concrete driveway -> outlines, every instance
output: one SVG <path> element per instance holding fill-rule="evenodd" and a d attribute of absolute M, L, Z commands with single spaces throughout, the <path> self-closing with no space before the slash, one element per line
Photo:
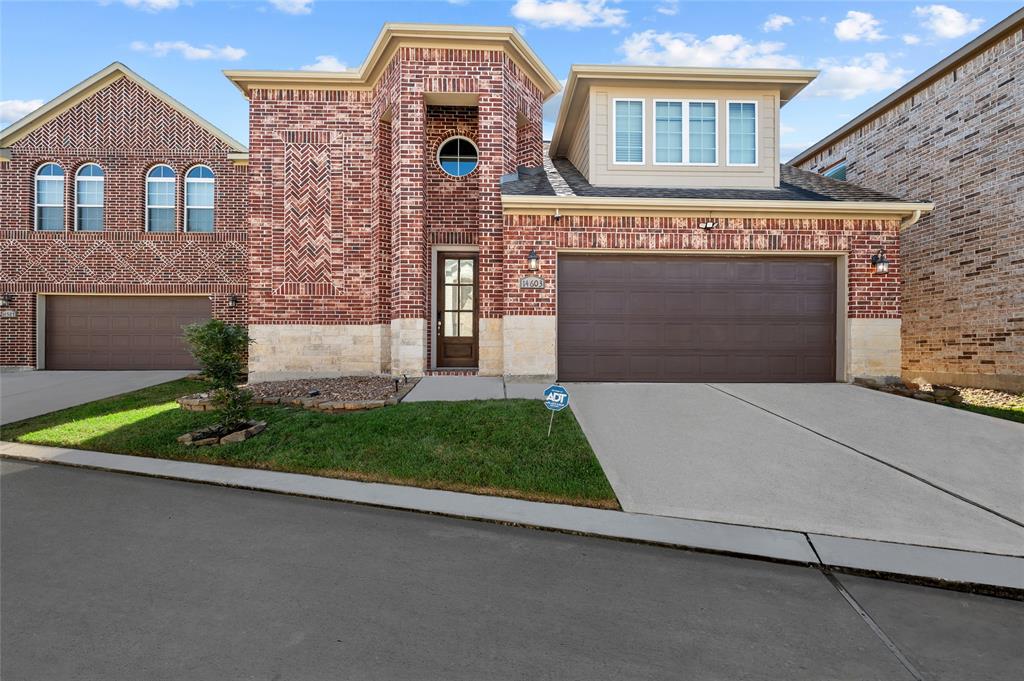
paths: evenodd
<path fill-rule="evenodd" d="M 625 511 L 1020 556 L 1024 551 L 1024 425 L 842 384 L 569 384 L 573 408 Z"/>
<path fill-rule="evenodd" d="M 0 373 L 0 424 L 6 424 L 99 399 L 135 390 L 184 377 L 195 372 L 191 371 L 169 370 L 165 371 L 13 371 Z"/>

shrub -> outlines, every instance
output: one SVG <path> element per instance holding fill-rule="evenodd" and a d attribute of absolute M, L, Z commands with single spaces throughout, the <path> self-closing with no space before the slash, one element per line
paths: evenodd
<path fill-rule="evenodd" d="M 245 353 L 252 340 L 243 326 L 229 324 L 217 319 L 212 319 L 204 323 L 194 323 L 184 327 L 184 333 L 192 354 L 201 365 L 203 374 L 214 384 L 210 402 L 221 414 L 222 426 L 231 427 L 247 420 L 250 395 L 238 389 L 237 384 L 244 368 Z"/>

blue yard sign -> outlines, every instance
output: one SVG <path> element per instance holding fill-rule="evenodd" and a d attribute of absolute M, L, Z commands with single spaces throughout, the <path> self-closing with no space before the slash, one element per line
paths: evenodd
<path fill-rule="evenodd" d="M 544 391 L 545 406 L 551 411 L 551 418 L 549 422 L 548 436 L 550 436 L 555 413 L 567 407 L 570 399 L 568 391 L 563 387 L 554 383 Z"/>

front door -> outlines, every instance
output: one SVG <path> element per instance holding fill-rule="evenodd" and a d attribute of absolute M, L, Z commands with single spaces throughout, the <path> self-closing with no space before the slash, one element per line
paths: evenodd
<path fill-rule="evenodd" d="M 437 281 L 436 354 L 436 367 L 470 368 L 478 366 L 478 258 L 476 253 L 439 252 L 437 264 L 438 277 Z"/>

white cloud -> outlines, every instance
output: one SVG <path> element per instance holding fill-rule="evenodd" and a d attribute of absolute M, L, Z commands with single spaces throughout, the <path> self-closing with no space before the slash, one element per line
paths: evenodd
<path fill-rule="evenodd" d="M 157 57 L 163 57 L 176 52 L 186 59 L 191 60 L 201 60 L 220 59 L 230 61 L 238 61 L 247 55 L 246 50 L 227 45 L 220 47 L 212 45 L 194 46 L 184 41 L 158 41 L 151 44 L 141 41 L 133 41 L 130 46 L 132 50 L 149 53 Z"/>
<path fill-rule="evenodd" d="M 791 134 L 797 131 L 797 129 L 791 126 L 786 125 L 781 123 L 780 128 L 780 134 L 785 135 Z"/>
<path fill-rule="evenodd" d="M 348 67 L 344 62 L 340 62 L 334 55 L 318 55 L 314 63 L 305 65 L 299 68 L 305 71 L 345 71 Z"/>
<path fill-rule="evenodd" d="M 795 24 L 794 23 L 793 19 L 787 16 L 776 14 L 772 14 L 768 18 L 762 25 L 762 30 L 766 32 L 774 32 L 781 31 L 786 26 Z"/>
<path fill-rule="evenodd" d="M 907 45 L 915 45 L 920 44 L 921 40 L 919 36 L 912 34 L 905 34 L 901 36 L 902 41 Z"/>
<path fill-rule="evenodd" d="M 312 9 L 313 0 L 269 0 L 270 4 L 280 11 L 288 14 L 299 15 L 310 14 Z"/>
<path fill-rule="evenodd" d="M 922 7 L 915 7 L 914 14 L 922 19 L 921 25 L 933 33 L 937 38 L 956 38 L 977 31 L 985 21 L 980 18 L 971 18 L 970 16 L 948 6 L 936 4 Z"/>
<path fill-rule="evenodd" d="M 180 0 L 121 0 L 126 5 L 133 8 L 142 9 L 153 12 L 176 9 L 181 4 Z"/>
<path fill-rule="evenodd" d="M 675 16 L 679 12 L 678 0 L 668 0 L 657 7 L 656 10 L 660 14 L 668 16 Z"/>
<path fill-rule="evenodd" d="M 511 9 L 512 15 L 518 19 L 542 28 L 563 27 L 572 30 L 583 28 L 625 26 L 626 10 L 609 6 L 608 0 L 517 0 Z"/>
<path fill-rule="evenodd" d="M 823 73 L 807 88 L 807 93 L 817 96 L 837 97 L 844 100 L 849 100 L 870 92 L 889 91 L 901 85 L 906 81 L 909 74 L 908 70 L 891 65 L 885 55 L 880 53 L 869 53 L 861 57 L 855 57 L 844 63 L 831 59 L 821 60 L 818 65 Z"/>
<path fill-rule="evenodd" d="M 786 46 L 778 42 L 748 42 L 743 36 L 730 34 L 710 36 L 702 40 L 693 35 L 684 33 L 657 32 L 652 29 L 628 36 L 619 48 L 628 63 L 650 65 L 721 67 L 797 68 L 801 65 L 796 58 L 780 53 Z"/>
<path fill-rule="evenodd" d="M 40 99 L 26 100 L 12 99 L 10 100 L 0 100 L 0 126 L 6 125 L 20 119 L 41 106 L 44 102 Z"/>
<path fill-rule="evenodd" d="M 834 28 L 834 34 L 840 41 L 878 41 L 886 38 L 880 31 L 881 22 L 869 13 L 858 11 L 848 11 L 845 19 L 837 23 Z"/>

